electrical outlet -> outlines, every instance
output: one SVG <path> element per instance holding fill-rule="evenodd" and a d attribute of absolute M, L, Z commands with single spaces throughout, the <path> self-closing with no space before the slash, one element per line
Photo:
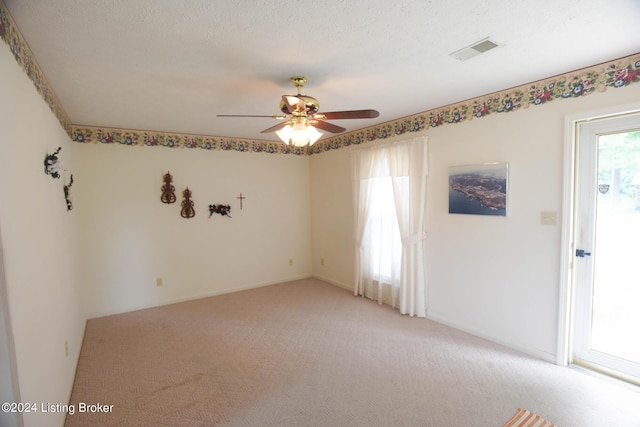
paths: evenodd
<path fill-rule="evenodd" d="M 156 284 L 158 287 L 163 286 L 163 279 L 160 277 L 156 279 Z"/>
<path fill-rule="evenodd" d="M 556 225 L 557 219 L 557 214 L 558 213 L 554 212 L 543 211 L 542 213 L 541 211 L 541 224 L 544 225 Z"/>
<path fill-rule="evenodd" d="M 290 258 L 289 261 L 289 266 L 292 266 L 293 264 L 293 258 Z"/>
<path fill-rule="evenodd" d="M 68 342 L 66 339 L 64 343 L 65 357 L 68 357 L 69 355 L 69 349 Z"/>

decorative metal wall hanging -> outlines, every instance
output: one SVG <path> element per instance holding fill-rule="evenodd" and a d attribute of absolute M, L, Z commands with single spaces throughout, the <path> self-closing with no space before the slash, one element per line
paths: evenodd
<path fill-rule="evenodd" d="M 222 216 L 226 216 L 230 218 L 231 218 L 230 213 L 231 208 L 230 205 L 221 205 L 223 204 L 216 205 L 212 204 L 210 205 L 209 206 L 209 211 L 210 213 L 209 218 L 215 213 L 219 214 Z"/>
<path fill-rule="evenodd" d="M 173 177 L 168 171 L 163 177 L 164 184 L 161 189 L 162 191 L 161 200 L 163 203 L 170 204 L 176 202 L 175 188 L 172 184 Z"/>
<path fill-rule="evenodd" d="M 241 192 L 240 195 L 236 198 L 240 200 L 240 208 L 242 211 L 243 205 L 243 200 L 247 198 L 243 196 Z"/>
<path fill-rule="evenodd" d="M 65 199 L 68 211 L 72 210 L 73 206 L 72 204 L 72 200 L 71 196 L 70 189 L 73 184 L 74 180 L 73 179 L 73 174 L 71 174 L 69 184 L 64 185 L 64 189 Z"/>
<path fill-rule="evenodd" d="M 61 146 L 52 154 L 47 154 L 44 161 L 45 170 L 45 174 L 50 175 L 56 179 L 60 178 L 60 171 L 63 170 L 63 163 L 58 159 L 58 155 L 61 150 Z"/>
<path fill-rule="evenodd" d="M 183 192 L 184 199 L 182 202 L 181 216 L 188 219 L 195 216 L 194 203 L 191 199 L 192 192 L 187 188 Z"/>

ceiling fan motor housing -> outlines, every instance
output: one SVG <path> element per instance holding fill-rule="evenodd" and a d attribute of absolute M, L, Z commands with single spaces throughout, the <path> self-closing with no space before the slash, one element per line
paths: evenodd
<path fill-rule="evenodd" d="M 303 115 L 313 115 L 319 111 L 319 104 L 318 100 L 312 97 L 304 95 L 288 95 L 297 98 L 304 102 L 305 106 L 305 111 L 298 111 L 293 114 Z M 292 114 L 292 112 L 290 112 L 286 103 L 282 99 L 280 102 L 280 110 L 285 114 Z"/>

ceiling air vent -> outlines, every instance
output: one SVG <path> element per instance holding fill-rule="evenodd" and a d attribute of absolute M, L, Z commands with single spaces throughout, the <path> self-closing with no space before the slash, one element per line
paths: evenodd
<path fill-rule="evenodd" d="M 454 52 L 449 54 L 449 56 L 462 61 L 467 60 L 475 56 L 490 50 L 498 46 L 498 44 L 488 38 L 485 38 L 470 45 Z"/>

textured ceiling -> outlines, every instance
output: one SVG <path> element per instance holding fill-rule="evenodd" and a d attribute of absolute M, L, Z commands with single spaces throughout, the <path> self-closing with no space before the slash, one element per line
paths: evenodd
<path fill-rule="evenodd" d="M 320 112 L 372 108 L 381 111 L 378 119 L 334 121 L 351 131 L 640 52 L 638 25 L 640 21 L 640 0 L 547 0 L 507 2 L 503 0 L 264 0 L 242 1 L 206 0 L 3 0 L 73 124 L 256 139 L 278 140 L 274 133 L 261 135 L 260 131 L 277 123 L 271 118 L 216 118 L 217 114 L 278 114 L 281 95 L 297 93 L 288 77 L 303 74 L 309 80 L 302 92 L 320 100 Z M 448 54 L 489 36 L 499 47 L 463 62 L 453 59 Z"/>

